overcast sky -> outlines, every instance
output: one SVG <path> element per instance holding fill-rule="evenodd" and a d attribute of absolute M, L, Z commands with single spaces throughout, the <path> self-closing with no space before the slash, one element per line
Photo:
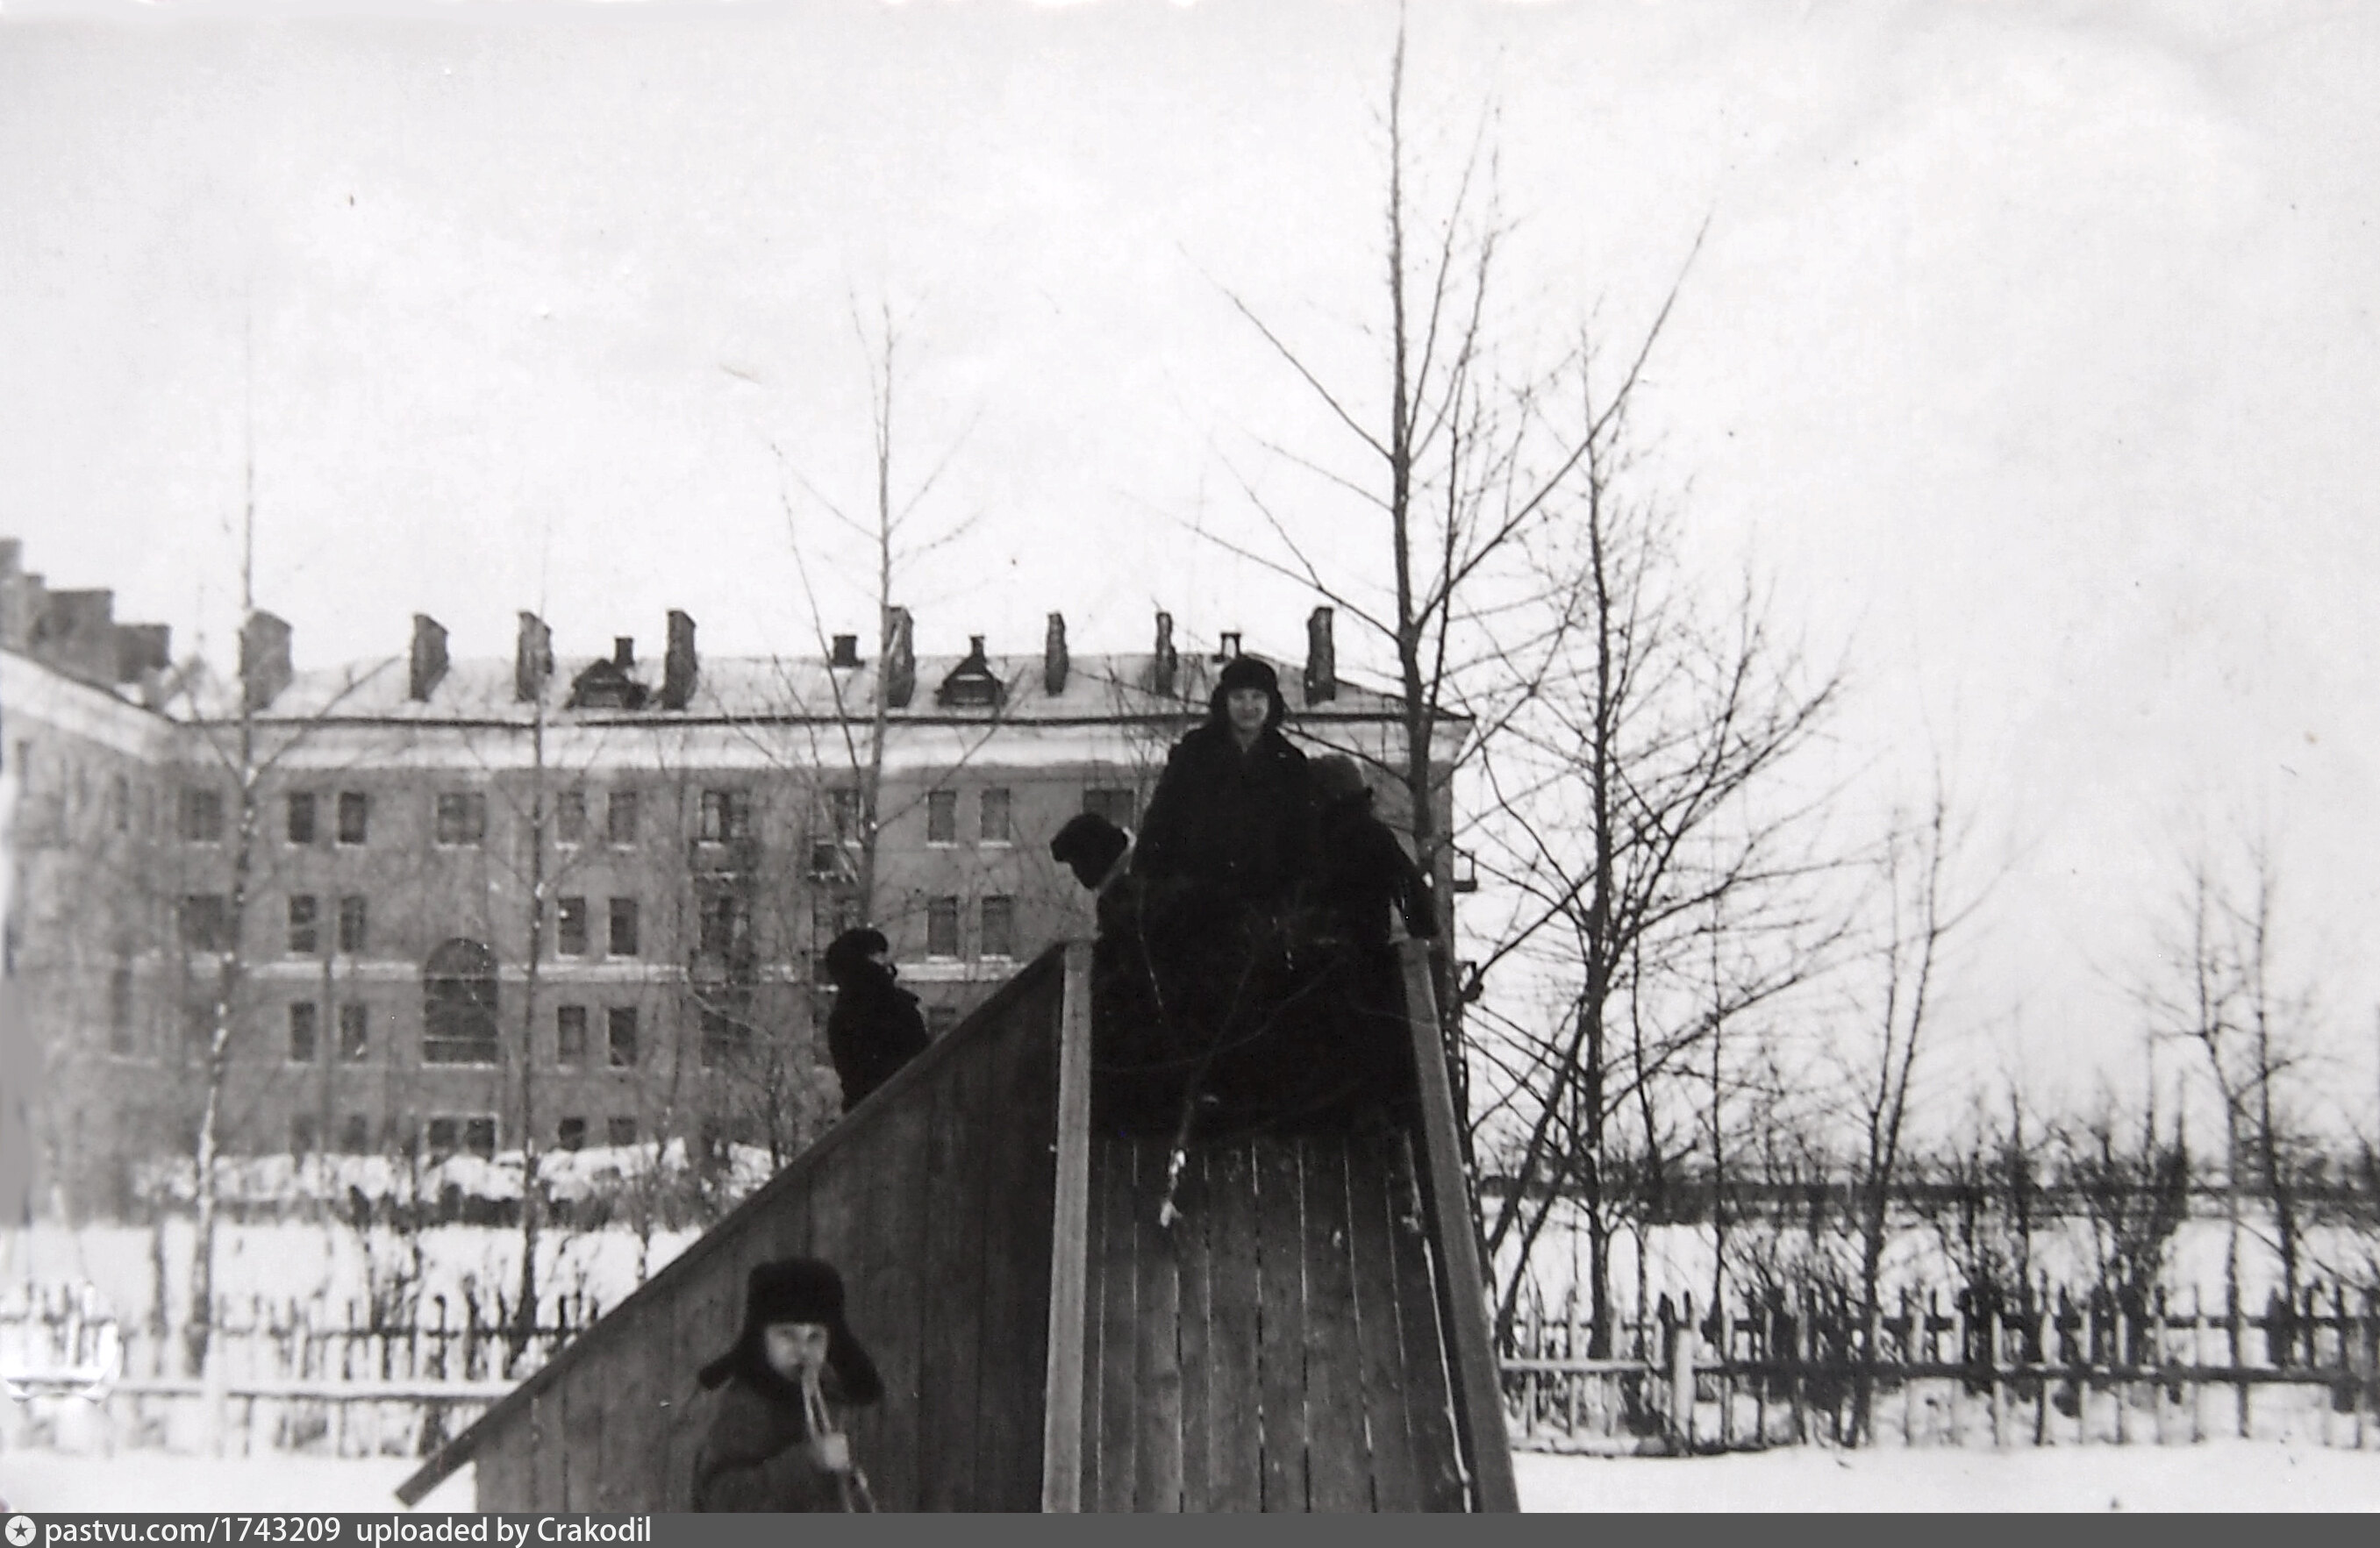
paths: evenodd
<path fill-rule="evenodd" d="M 1394 10 L 1372 0 L 1160 4 L 443 7 L 281 23 L 188 7 L 52 7 L 0 5 L 0 523 L 55 586 L 115 586 L 121 615 L 170 621 L 181 646 L 228 641 L 245 446 L 254 443 L 259 600 L 293 621 L 301 665 L 401 650 L 415 610 L 438 617 L 461 655 L 508 651 L 516 608 L 541 610 L 565 652 L 659 640 L 665 609 L 686 608 L 709 652 L 808 649 L 818 626 L 792 553 L 802 543 L 827 629 L 867 632 L 867 589 L 815 497 L 868 501 L 866 371 L 850 311 L 889 304 L 905 329 L 898 482 L 948 461 L 918 523 L 973 526 L 903 577 L 926 650 L 1035 648 L 1048 611 L 1064 611 L 1077 648 L 1143 648 L 1160 606 L 1197 643 L 1226 628 L 1294 656 L 1310 598 L 1232 561 L 1194 530 L 1248 531 L 1237 473 L 1294 498 L 1252 441 L 1328 432 L 1228 302 L 1235 293 L 1345 380 L 1363 372 L 1380 265 L 1381 103 Z M 1411 68 L 1427 170 L 1450 175 L 1492 103 L 1519 318 L 1548 338 L 1640 330 L 1709 221 L 1641 409 L 1656 477 L 1688 510 L 1696 562 L 1727 577 L 1749 561 L 1814 641 L 1848 646 L 1860 695 L 1845 743 L 1901 755 L 1937 743 L 2014 862 L 1978 952 L 1965 1011 L 2036 1064 L 2124 1047 L 2131 1029 L 2110 981 L 2138 965 L 2142 901 L 2171 888 L 2180 841 L 2201 824 L 2275 833 L 2298 939 L 2322 961 L 2346 1091 L 2372 1113 L 2380 864 L 2373 428 L 2379 420 L 2380 9 L 2363 5 L 1761 4 L 1420 5 Z M 1359 533 L 1322 540 L 1348 566 L 1369 562 Z"/>

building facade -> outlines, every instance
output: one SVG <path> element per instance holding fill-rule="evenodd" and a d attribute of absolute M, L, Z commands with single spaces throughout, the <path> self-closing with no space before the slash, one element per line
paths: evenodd
<path fill-rule="evenodd" d="M 0 550 L 16 598 L 0 647 L 0 723 L 14 789 L 8 916 L 14 1047 L 38 1066 L 17 1145 L 29 1155 L 37 1207 L 81 1216 L 141 1209 L 195 1134 L 214 1026 L 230 1028 L 217 1128 L 228 1155 L 428 1156 L 683 1142 L 695 1158 L 747 1144 L 782 1162 L 817 1134 L 840 1106 L 819 1034 L 830 999 L 816 968 L 826 943 L 854 923 L 877 925 L 939 1034 L 1049 941 L 1089 930 L 1089 900 L 1048 853 L 1048 839 L 1075 812 L 1095 808 L 1132 827 L 1176 737 L 1203 715 L 1222 651 L 1180 653 L 1162 613 L 1148 653 L 1071 658 L 1056 614 L 1038 652 L 917 658 L 912 620 L 895 609 L 886 660 L 865 659 L 850 635 L 813 660 L 701 658 L 691 617 L 671 613 L 658 661 L 623 636 L 602 656 L 556 659 L 545 622 L 522 613 L 513 660 L 448 660 L 441 625 L 419 615 L 404 653 L 328 671 L 293 671 L 288 629 L 267 612 L 251 616 L 236 682 L 168 664 L 161 629 L 114 624 L 103 592 L 43 633 L 50 594 L 16 572 L 14 545 Z M 1327 610 L 1317 610 L 1305 663 L 1278 662 L 1298 739 L 1394 766 L 1402 739 L 1396 701 L 1336 678 Z"/>

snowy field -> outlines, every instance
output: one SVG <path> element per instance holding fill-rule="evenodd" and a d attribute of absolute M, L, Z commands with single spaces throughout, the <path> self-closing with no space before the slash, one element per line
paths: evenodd
<path fill-rule="evenodd" d="M 1700 1458 L 1605 1458 L 1519 1454 L 1516 1466 L 1524 1508 L 1536 1512 L 1950 1511 L 2380 1511 L 2380 1452 L 2228 1441 L 2194 1446 L 1841 1452 L 1805 1448 Z M 12 1508 L 30 1511 L 178 1510 L 370 1511 L 398 1508 L 391 1492 L 416 1466 L 403 1459 L 339 1460 L 290 1457 L 215 1461 L 148 1453 L 123 1453 L 115 1459 L 18 1451 L 0 1456 L 0 1494 Z M 424 1500 L 423 1510 L 468 1510 L 473 1500 L 468 1468 Z"/>

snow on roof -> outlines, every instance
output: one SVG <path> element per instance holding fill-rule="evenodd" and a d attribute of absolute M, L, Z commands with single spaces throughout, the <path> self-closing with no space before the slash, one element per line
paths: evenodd
<path fill-rule="evenodd" d="M 649 691 L 645 707 L 570 708 L 570 688 L 577 674 L 608 656 L 559 657 L 544 690 L 544 711 L 548 724 L 650 722 L 672 720 L 832 720 L 866 715 L 881 663 L 833 669 L 818 658 L 703 658 L 690 700 L 682 711 L 659 707 L 664 663 L 658 658 L 638 660 L 625 673 Z M 897 720 L 1072 721 L 1203 716 L 1220 664 L 1200 654 L 1181 655 L 1172 695 L 1154 691 L 1154 658 L 1148 653 L 1075 657 L 1057 695 L 1047 691 L 1040 654 L 990 656 L 989 665 L 1006 688 L 1000 707 L 941 706 L 935 689 L 965 658 L 955 655 L 920 657 L 909 705 L 891 711 Z M 410 698 L 406 661 L 394 658 L 299 672 L 263 714 L 270 720 L 528 724 L 535 707 L 516 698 L 512 660 L 482 658 L 453 660 L 424 701 Z M 1389 719 L 1399 713 L 1395 695 L 1342 678 L 1329 703 L 1305 705 L 1300 669 L 1273 659 L 1293 714 L 1352 720 Z M 177 719 L 219 720 L 237 714 L 236 683 L 214 676 L 206 690 L 173 707 Z"/>

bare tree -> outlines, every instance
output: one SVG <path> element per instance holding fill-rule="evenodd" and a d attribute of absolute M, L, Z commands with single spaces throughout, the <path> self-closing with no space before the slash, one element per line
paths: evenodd
<path fill-rule="evenodd" d="M 184 834 L 222 831 L 222 786 L 227 783 L 232 799 L 223 879 L 227 892 L 189 894 L 181 900 L 176 932 L 183 949 L 212 957 L 212 985 L 205 1025 L 191 1153 L 195 1228 L 185 1356 L 193 1373 L 210 1370 L 215 1246 L 221 1179 L 219 1167 L 229 1126 L 226 1103 L 237 1054 L 255 1009 L 249 991 L 249 913 L 268 862 L 263 838 L 267 792 L 284 762 L 306 743 L 338 706 L 388 664 L 349 671 L 323 704 L 303 720 L 277 720 L 268 728 L 260 718 L 280 690 L 286 663 L 287 626 L 253 604 L 253 482 L 251 467 L 243 528 L 239 677 L 225 700 L 202 666 L 195 663 L 181 674 L 180 695 L 206 766 L 220 782 L 182 791 Z"/>
<path fill-rule="evenodd" d="M 2179 1136 L 2169 1141 L 2158 1134 L 2154 1108 L 2127 1117 L 2109 1090 L 2102 1088 L 2095 1109 L 2058 1137 L 2064 1190 L 2079 1203 L 2089 1226 L 2096 1271 L 2095 1293 L 2124 1313 L 2138 1341 L 2144 1315 L 2154 1300 L 2176 1235 L 2187 1218 L 2190 1195 L 2189 1155 Z M 2121 1359 L 2138 1358 L 2139 1349 L 2122 1350 Z"/>
<path fill-rule="evenodd" d="M 885 760 L 892 714 L 914 692 L 914 649 L 908 612 L 893 601 L 901 575 L 922 558 L 960 539 L 973 525 L 972 517 L 919 531 L 925 503 L 941 484 L 965 435 L 955 438 L 914 486 L 903 489 L 895 467 L 904 339 L 887 303 L 880 303 L 872 334 L 855 300 L 850 310 L 853 328 L 867 367 L 871 460 L 869 495 L 866 506 L 835 499 L 791 464 L 771 441 L 779 461 L 820 509 L 868 549 L 878 625 L 875 671 L 868 675 L 865 703 L 851 702 L 843 674 L 828 677 L 839 764 L 855 780 L 856 812 L 832 815 L 853 858 L 848 894 L 857 900 L 862 919 L 876 918 L 879 837 L 890 815 L 882 809 Z M 789 542 L 811 611 L 821 658 L 831 645 L 805 554 L 806 544 L 789 498 L 783 505 Z"/>
<path fill-rule="evenodd" d="M 2235 1347 L 2240 1336 L 2241 1254 L 2252 1188 L 2260 1188 L 2267 1204 L 2284 1304 L 2295 1308 L 2301 1284 L 2305 1212 L 2296 1180 L 2308 1144 L 2291 1085 L 2307 1054 L 2314 1014 L 2311 991 L 2283 982 L 2279 963 L 2278 873 L 2269 842 L 2257 839 L 2228 865 L 2204 841 L 2185 858 L 2181 895 L 2154 937 L 2158 966 L 2134 990 L 2153 1037 L 2181 1042 L 2198 1051 L 2223 1118 L 2227 1212 L 2226 1290 Z"/>
<path fill-rule="evenodd" d="M 1939 979 L 1954 933 L 1979 907 L 1983 894 L 1957 895 L 1951 870 L 1960 836 L 1939 772 L 1929 804 L 1915 821 L 1896 822 L 1877 860 L 1876 900 L 1883 915 L 1866 961 L 1867 980 L 1850 1023 L 1856 1028 L 1836 1050 L 1854 1122 L 1850 1182 L 1858 1247 L 1857 1291 L 1863 1361 L 1875 1360 L 1884 1261 L 1896 1196 L 1905 1190 L 1911 1161 L 1911 1122 L 1919 1069 L 1937 1037 Z M 1871 1386 L 1864 1363 L 1854 1397 L 1854 1433 L 1869 1439 Z"/>
<path fill-rule="evenodd" d="M 1676 1083 L 1704 1041 L 1734 1019 L 1808 982 L 1843 938 L 1846 920 L 1824 895 L 1844 861 L 1828 849 L 1821 794 L 1795 791 L 1791 774 L 1843 692 L 1840 670 L 1814 671 L 1768 625 L 1760 596 L 1748 585 L 1725 608 L 1711 605 L 1678 557 L 1676 513 L 1626 494 L 1626 414 L 1596 395 L 1587 360 L 1579 368 L 1577 416 L 1587 428 L 1576 490 L 1560 502 L 1564 530 L 1539 535 L 1529 548 L 1548 609 L 1547 672 L 1477 764 L 1488 795 L 1483 869 L 1512 899 L 1506 918 L 1476 924 L 1492 940 L 1465 992 L 1503 965 L 1572 986 L 1568 1018 L 1548 1036 L 1489 1007 L 1484 1016 L 1504 1047 L 1482 1059 L 1500 1085 L 1474 1119 L 1494 1134 L 1507 1186 L 1486 1230 L 1491 1253 L 1512 1242 L 1524 1261 L 1560 1196 L 1579 1189 L 1590 1232 L 1591 1297 L 1599 1341 L 1609 1325 L 1609 1298 L 1603 1241 L 1616 1198 L 1599 1179 L 1612 1119 L 1624 1102 L 1637 1109 L 1636 1143 L 1649 1159 L 1661 1154 L 1659 1089 Z M 1509 1317 L 1514 1285 L 1500 1297 Z"/>
<path fill-rule="evenodd" d="M 1377 524 L 1378 562 L 1370 575 L 1334 574 L 1313 554 L 1315 527 L 1284 514 L 1248 476 L 1237 479 L 1267 534 L 1257 544 L 1216 538 L 1221 547 L 1318 594 L 1380 641 L 1395 659 L 1402 747 L 1390 774 L 1401 787 L 1419 864 L 1441 880 L 1451 861 L 1450 797 L 1453 767 L 1492 742 L 1555 668 L 1572 615 L 1526 605 L 1541 589 L 1526 556 L 1531 538 L 1563 517 L 1598 442 L 1607 450 L 1677 296 L 1673 286 L 1599 410 L 1582 420 L 1549 413 L 1559 385 L 1579 362 L 1566 353 L 1545 368 L 1524 365 L 1521 329 L 1501 317 L 1500 250 L 1509 229 L 1497 204 L 1494 153 L 1484 127 L 1437 209 L 1415 191 L 1422 179 L 1407 115 L 1407 38 L 1401 12 L 1385 100 L 1384 269 L 1377 327 L 1385 374 L 1376 383 L 1329 381 L 1314 352 L 1294 343 L 1235 293 L 1229 302 L 1312 395 L 1341 433 L 1337 447 L 1297 448 L 1266 439 L 1264 452 Z M 1464 1000 L 1442 955 L 1436 970 L 1451 1081 L 1463 1117 L 1473 1107 L 1460 1019 Z M 1468 723 L 1469 748 L 1444 745 L 1444 728 Z"/>

